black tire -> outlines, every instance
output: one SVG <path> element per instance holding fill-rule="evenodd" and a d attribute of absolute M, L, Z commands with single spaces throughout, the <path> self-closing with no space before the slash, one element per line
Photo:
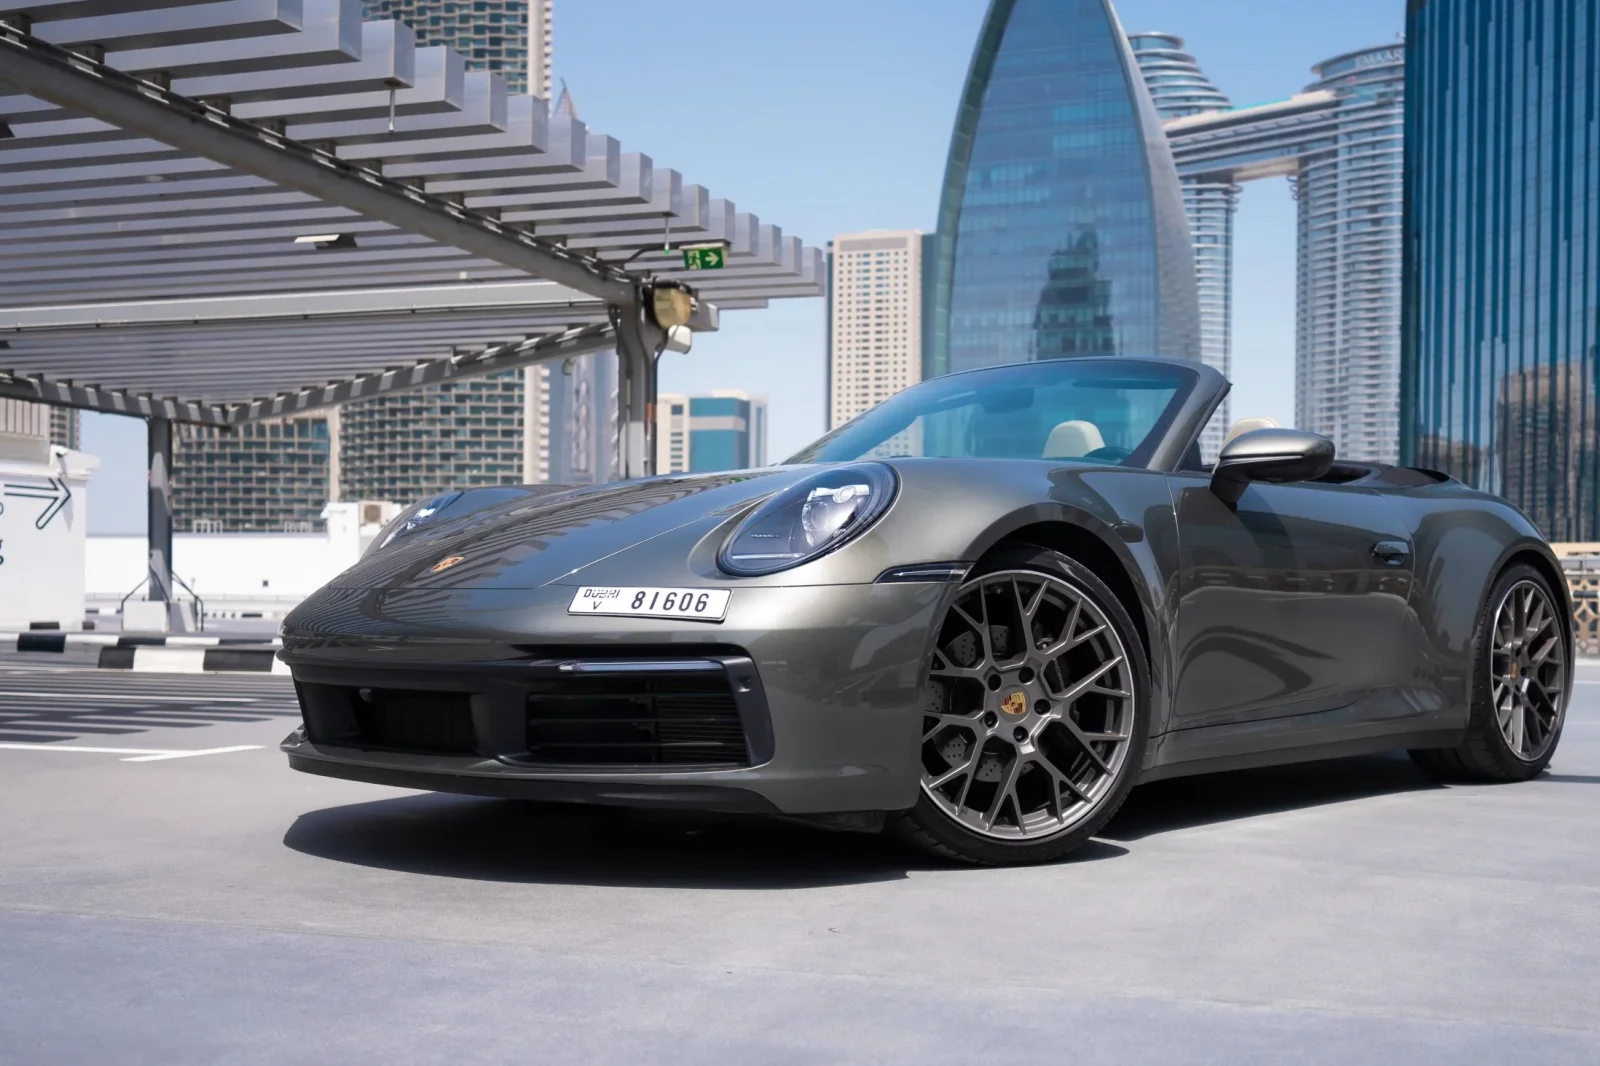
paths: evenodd
<path fill-rule="evenodd" d="M 1529 758 L 1514 750 L 1500 726 L 1493 698 L 1492 658 L 1497 614 L 1512 590 L 1531 582 L 1553 608 L 1563 603 L 1541 571 L 1529 564 L 1515 564 L 1502 571 L 1481 608 L 1474 634 L 1468 727 L 1463 742 L 1453 748 L 1411 749 L 1410 756 L 1423 771 L 1444 782 L 1511 782 L 1532 779 L 1547 767 L 1559 743 L 1572 676 L 1572 647 L 1570 620 L 1556 613 L 1553 625 L 1561 644 L 1559 707 L 1548 740 Z"/>
<path fill-rule="evenodd" d="M 1114 632 L 1126 657 L 1125 690 L 1133 693 L 1124 724 L 1125 748 L 1108 781 L 1099 790 L 1092 803 L 1071 825 L 1035 839 L 997 840 L 969 829 L 932 799 L 926 787 L 920 787 L 916 806 L 890 816 L 889 831 L 916 848 L 946 858 L 977 865 L 1010 865 L 1049 862 L 1065 856 L 1091 839 L 1121 807 L 1141 766 L 1148 736 L 1150 678 L 1145 647 L 1127 611 L 1109 587 L 1087 567 L 1057 552 L 1027 547 L 1001 550 L 979 564 L 964 582 L 963 591 L 973 586 L 981 577 L 1007 572 L 1034 572 L 1068 584 L 1077 595 L 1094 605 Z M 1024 821 L 1019 789 L 1012 794 L 1017 823 Z M 944 683 L 929 677 L 930 688 Z"/>

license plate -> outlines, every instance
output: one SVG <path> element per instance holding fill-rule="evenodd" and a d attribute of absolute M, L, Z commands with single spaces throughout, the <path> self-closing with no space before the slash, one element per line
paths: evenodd
<path fill-rule="evenodd" d="M 731 594 L 730 590 L 714 590 L 686 588 L 635 587 L 581 587 L 576 591 L 567 612 L 576 615 L 609 615 L 655 617 L 719 622 L 724 619 Z"/>

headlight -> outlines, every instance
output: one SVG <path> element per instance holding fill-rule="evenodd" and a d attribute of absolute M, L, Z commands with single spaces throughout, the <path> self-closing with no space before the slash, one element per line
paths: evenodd
<path fill-rule="evenodd" d="M 765 500 L 738 526 L 720 550 L 719 567 L 732 575 L 749 576 L 768 574 L 799 565 L 842 546 L 871 526 L 890 506 L 898 485 L 892 469 L 879 463 L 859 463 L 827 469 L 805 479 Z"/>
<path fill-rule="evenodd" d="M 463 495 L 459 490 L 437 495 L 403 511 L 383 527 L 363 554 L 369 554 L 383 548 L 396 539 L 406 535 L 435 518 Z"/>

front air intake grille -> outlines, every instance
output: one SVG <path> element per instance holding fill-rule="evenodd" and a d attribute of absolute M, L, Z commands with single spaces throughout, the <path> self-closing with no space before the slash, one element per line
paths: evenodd
<path fill-rule="evenodd" d="M 363 747 L 381 750 L 433 754 L 474 754 L 476 747 L 469 695 L 464 693 L 361 688 L 353 690 L 351 703 L 356 731 L 356 743 Z"/>
<path fill-rule="evenodd" d="M 540 764 L 604 766 L 750 766 L 750 754 L 744 728 L 727 675 L 720 670 L 684 675 L 616 675 L 568 678 L 535 684 L 527 696 L 526 719 L 529 759 Z"/>

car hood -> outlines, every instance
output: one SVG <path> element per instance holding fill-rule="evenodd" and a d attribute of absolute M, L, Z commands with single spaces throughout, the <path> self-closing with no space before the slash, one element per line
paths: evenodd
<path fill-rule="evenodd" d="M 635 547 L 688 527 L 693 542 L 731 521 L 755 503 L 812 472 L 815 467 L 797 466 L 704 475 L 659 477 L 616 484 L 576 488 L 504 500 L 463 516 L 432 523 L 370 554 L 329 583 L 332 588 L 369 589 L 532 588 L 573 579 L 578 572 Z"/>

